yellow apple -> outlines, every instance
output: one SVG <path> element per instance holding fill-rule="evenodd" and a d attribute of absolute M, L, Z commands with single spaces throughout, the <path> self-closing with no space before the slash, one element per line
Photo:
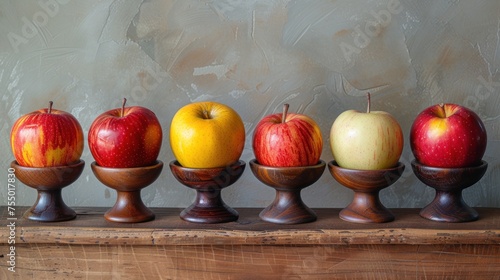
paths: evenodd
<path fill-rule="evenodd" d="M 245 142 L 245 130 L 243 122 L 238 113 L 229 106 L 215 102 L 197 102 L 186 105 L 177 111 L 171 122 L 170 135 L 170 143 L 173 154 L 182 166 L 190 168 L 212 168 L 228 166 L 238 161 L 242 153 Z"/>
<path fill-rule="evenodd" d="M 390 168 L 396 166 L 402 153 L 404 140 L 402 130 L 398 122 L 391 114 L 381 111 L 370 111 L 370 98 L 368 94 L 368 109 L 366 113 L 353 110 L 348 110 L 340 114 L 333 123 L 330 133 L 330 144 L 332 153 L 335 160 L 340 167 L 351 169 L 366 170 L 376 170 Z"/>

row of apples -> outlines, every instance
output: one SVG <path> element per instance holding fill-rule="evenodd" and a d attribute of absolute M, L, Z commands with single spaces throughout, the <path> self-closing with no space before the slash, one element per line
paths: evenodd
<path fill-rule="evenodd" d="M 180 108 L 171 121 L 170 134 L 170 145 L 174 155 L 182 166 L 192 168 L 211 168 L 227 166 L 239 160 L 243 150 L 245 141 L 245 129 L 241 118 L 235 110 L 226 105 L 214 102 L 195 102 Z M 410 132 L 411 149 L 417 161 L 428 166 L 447 168 L 467 167 L 479 165 L 486 149 L 487 135 L 483 122 L 472 110 L 456 104 L 437 104 L 422 111 L 415 119 Z M 110 110 L 99 115 L 91 125 L 88 134 L 88 143 L 91 153 L 99 166 L 116 168 L 135 167 L 153 165 L 157 159 L 162 143 L 162 128 L 155 114 L 149 109 L 139 106 L 126 107 L 126 98 L 122 107 Z M 394 167 L 399 160 L 403 147 L 403 133 L 397 120 L 390 113 L 370 110 L 370 97 L 368 93 L 368 105 L 367 112 L 348 110 L 340 114 L 332 125 L 329 138 L 332 154 L 339 166 L 351 169 L 374 170 Z M 82 129 L 77 119 L 69 113 L 52 108 L 52 101 L 48 107 L 22 116 L 14 124 L 11 131 L 11 145 L 14 156 L 19 165 L 30 167 L 63 166 L 79 161 L 84 145 Z M 253 150 L 258 163 L 268 166 L 281 167 L 307 166 L 316 164 L 320 158 L 323 145 L 323 138 L 319 127 L 313 118 L 302 114 L 288 113 L 288 104 L 284 104 L 284 112 L 266 116 L 257 124 L 253 136 Z"/>
<path fill-rule="evenodd" d="M 241 118 L 234 109 L 216 102 L 195 102 L 180 108 L 171 120 L 170 145 L 176 159 L 169 164 L 177 180 L 198 192 L 195 202 L 179 215 L 186 221 L 208 223 L 235 221 L 238 217 L 237 212 L 223 203 L 219 190 L 234 183 L 243 172 L 245 163 L 240 160 L 245 141 L 245 129 Z M 478 213 L 466 205 L 461 198 L 461 190 L 479 181 L 488 166 L 482 159 L 486 148 L 487 138 L 484 125 L 475 112 L 456 104 L 437 104 L 422 111 L 416 118 L 410 132 L 411 149 L 416 158 L 412 166 L 418 178 L 438 191 L 435 200 L 421 211 L 421 216 L 438 221 L 470 221 L 478 218 Z M 371 111 L 369 93 L 367 112 L 348 110 L 340 114 L 334 122 L 330 132 L 330 144 L 334 159 L 328 166 L 335 180 L 355 191 L 354 201 L 338 214 L 342 219 L 353 222 L 388 222 L 394 219 L 392 213 L 379 202 L 378 191 L 394 183 L 401 175 L 405 167 L 399 160 L 403 149 L 403 133 L 397 120 L 387 112 Z M 162 142 L 162 128 L 155 114 L 149 109 L 138 106 L 127 107 L 125 98 L 122 107 L 108 111 L 98 116 L 91 125 L 88 135 L 88 144 L 93 157 L 92 170 L 100 181 L 118 192 L 117 202 L 105 215 L 106 219 L 116 222 L 141 222 L 153 219 L 154 215 L 141 201 L 140 190 L 157 179 L 164 164 L 157 159 Z M 322 134 L 317 124 L 311 117 L 301 114 L 288 113 L 289 105 L 284 104 L 282 113 L 268 115 L 257 124 L 252 141 L 255 158 L 250 163 L 254 175 L 262 182 L 276 189 L 276 200 L 259 214 L 263 220 L 276 223 L 302 223 L 316 220 L 316 214 L 300 200 L 300 190 L 310 185 L 320 178 L 326 165 L 320 158 L 323 146 Z M 75 218 L 77 214 L 62 202 L 59 190 L 76 180 L 83 169 L 84 163 L 80 158 L 83 150 L 83 131 L 76 118 L 67 112 L 53 109 L 50 101 L 48 107 L 23 116 L 16 121 L 11 132 L 11 144 L 16 161 L 11 164 L 21 180 L 39 191 L 38 200 L 24 215 L 29 219 L 43 221 L 57 221 Z M 62 172 L 70 179 L 65 180 L 57 167 L 69 167 Z M 57 189 L 58 195 L 47 186 L 53 184 Z M 449 195 L 450 186 L 455 187 L 454 195 Z M 447 211 L 449 205 L 454 205 L 453 211 Z"/>

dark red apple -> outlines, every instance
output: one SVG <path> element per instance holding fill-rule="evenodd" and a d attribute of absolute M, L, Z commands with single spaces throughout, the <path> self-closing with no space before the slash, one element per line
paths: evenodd
<path fill-rule="evenodd" d="M 253 149 L 257 162 L 263 165 L 277 167 L 311 166 L 318 163 L 322 152 L 323 141 L 320 129 L 316 122 L 311 118 L 302 114 L 287 113 L 289 105 L 285 104 L 283 114 L 272 114 L 265 117 L 258 123 L 255 129 L 253 137 Z"/>
<path fill-rule="evenodd" d="M 155 114 L 149 109 L 139 106 L 133 106 L 125 108 L 126 99 L 124 99 L 122 107 L 110 110 L 98 116 L 91 125 L 88 135 L 88 141 L 90 150 L 97 164 L 104 167 L 120 168 L 139 167 L 153 165 L 156 161 L 161 148 L 162 138 L 162 128 Z"/>
<path fill-rule="evenodd" d="M 448 168 L 467 167 L 479 165 L 485 152 L 487 141 L 487 134 L 483 123 L 477 114 L 465 107 L 455 104 L 436 104 L 422 111 L 416 118 L 411 128 L 410 135 L 410 141 L 411 149 L 417 161 L 422 164 L 427 166 Z"/>

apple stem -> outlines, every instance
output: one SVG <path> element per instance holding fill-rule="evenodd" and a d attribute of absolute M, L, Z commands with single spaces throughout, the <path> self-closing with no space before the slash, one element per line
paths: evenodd
<path fill-rule="evenodd" d="M 442 118 L 446 118 L 446 111 L 444 107 L 444 103 L 440 103 L 439 106 L 441 110 L 441 112 L 440 110 L 441 116 Z"/>
<path fill-rule="evenodd" d="M 49 101 L 49 106 L 47 112 L 48 113 L 50 114 L 52 110 L 53 102 L 54 101 Z"/>
<path fill-rule="evenodd" d="M 127 99 L 125 98 L 123 98 L 122 106 L 121 110 L 121 114 L 120 117 L 123 117 L 124 116 L 125 106 Z"/>
<path fill-rule="evenodd" d="M 203 111 L 203 115 L 204 119 L 210 119 L 210 117 L 208 111 L 204 109 Z"/>
<path fill-rule="evenodd" d="M 289 104 L 285 103 L 283 107 L 282 123 L 285 123 L 286 121 L 287 113 L 289 108 Z"/>
<path fill-rule="evenodd" d="M 371 96 L 369 92 L 367 94 L 367 104 L 368 102 L 367 107 L 367 113 L 370 113 L 371 109 Z"/>

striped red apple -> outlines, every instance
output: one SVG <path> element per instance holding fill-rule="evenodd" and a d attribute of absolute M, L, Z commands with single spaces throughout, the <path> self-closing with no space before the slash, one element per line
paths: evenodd
<path fill-rule="evenodd" d="M 272 114 L 267 116 L 260 120 L 255 129 L 253 137 L 253 149 L 257 162 L 262 165 L 277 167 L 286 167 L 309 166 L 317 164 L 319 162 L 322 151 L 323 143 L 322 135 L 319 127 L 315 121 L 310 117 L 302 114 L 292 113 L 288 113 L 289 104 L 284 104 L 283 113 Z"/>
<path fill-rule="evenodd" d="M 72 115 L 64 111 L 58 110 L 52 108 L 53 102 L 50 100 L 48 108 L 41 109 L 22 116 L 15 122 L 11 130 L 10 141 L 14 157 L 19 165 L 29 167 L 48 167 L 69 165 L 79 161 L 83 151 L 83 134 L 82 129 L 77 119 Z"/>

